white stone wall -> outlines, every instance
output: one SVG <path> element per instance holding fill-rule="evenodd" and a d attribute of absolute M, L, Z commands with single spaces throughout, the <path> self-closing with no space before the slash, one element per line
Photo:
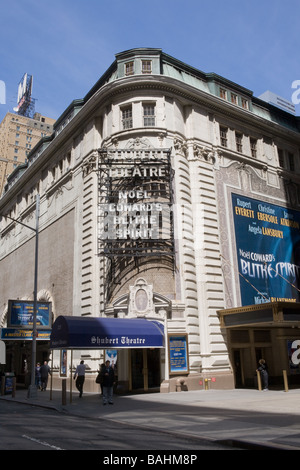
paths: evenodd
<path fill-rule="evenodd" d="M 278 203 L 289 202 L 295 209 L 299 205 L 297 189 L 299 176 L 286 185 L 284 170 L 278 166 L 278 147 L 284 147 L 286 159 L 289 151 L 299 156 L 299 139 L 291 132 L 287 137 L 282 129 L 241 110 L 234 109 L 225 103 L 209 102 L 189 86 L 182 84 L 181 90 L 173 78 L 169 83 L 153 79 L 150 86 L 142 86 L 138 77 L 130 80 L 124 78 L 124 92 L 121 79 L 105 85 L 82 109 L 59 134 L 44 152 L 32 162 L 22 178 L 23 183 L 17 182 L 0 202 L 0 210 L 30 225 L 35 224 L 35 197 L 38 191 L 41 197 L 40 220 L 39 300 L 52 299 L 54 318 L 60 315 L 103 315 L 106 309 L 113 313 L 113 305 L 104 305 L 105 259 L 98 254 L 98 183 L 99 147 L 126 149 L 142 138 L 144 145 L 157 149 L 170 149 L 173 170 L 175 255 L 175 274 L 162 267 L 158 271 L 150 260 L 148 267 L 127 273 L 122 284 L 116 287 L 112 303 L 122 298 L 139 277 L 143 277 L 157 296 L 169 299 L 172 311 L 168 321 L 168 333 L 188 333 L 190 372 L 195 375 L 223 374 L 232 377 L 226 342 L 226 335 L 220 328 L 217 310 L 240 305 L 239 278 L 236 267 L 233 223 L 231 209 L 231 192 L 236 191 L 251 197 L 267 198 Z M 0 249 L 0 325 L 5 326 L 8 298 L 32 299 L 34 234 L 28 229 L 3 218 L 1 224 L 2 237 Z M 143 103 L 155 103 L 155 127 L 143 127 L 142 110 Z M 133 107 L 133 129 L 122 130 L 121 111 L 126 104 Z M 84 356 L 91 375 L 98 369 L 101 352 L 85 351 Z M 220 140 L 220 124 L 228 129 L 228 147 L 223 149 Z M 251 157 L 250 136 L 257 138 L 257 159 Z M 242 133 L 243 152 L 236 151 L 235 132 Z M 299 171 L 299 161 L 295 159 L 296 170 Z"/>

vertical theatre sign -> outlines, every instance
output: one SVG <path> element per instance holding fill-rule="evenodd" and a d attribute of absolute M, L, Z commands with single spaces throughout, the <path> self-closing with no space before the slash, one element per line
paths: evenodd
<path fill-rule="evenodd" d="M 100 154 L 99 177 L 99 239 L 101 243 L 100 251 L 107 256 L 145 256 L 151 253 L 170 253 L 172 249 L 172 186 L 171 182 L 172 176 L 169 151 L 158 149 L 131 149 L 115 150 L 101 149 Z"/>
<path fill-rule="evenodd" d="M 260 304 L 265 302 L 286 301 L 299 302 L 300 276 L 300 212 L 243 196 L 232 194 L 232 199 L 238 266 L 240 277 L 240 286 L 242 305 Z"/>

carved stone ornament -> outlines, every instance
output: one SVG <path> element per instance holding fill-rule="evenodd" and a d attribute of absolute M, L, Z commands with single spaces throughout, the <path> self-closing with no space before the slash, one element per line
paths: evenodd
<path fill-rule="evenodd" d="M 220 158 L 222 154 L 220 150 L 216 149 L 209 149 L 194 143 L 193 148 L 193 155 L 195 159 L 209 161 L 214 164 L 216 162 L 217 158 Z"/>
<path fill-rule="evenodd" d="M 174 147 L 177 152 L 181 153 L 185 156 L 187 156 L 188 152 L 188 150 L 186 142 L 180 139 L 176 138 L 174 140 Z"/>
<path fill-rule="evenodd" d="M 96 170 L 97 168 L 97 156 L 96 154 L 92 154 L 84 160 L 82 165 L 83 177 L 87 176 L 90 172 Z"/>
<path fill-rule="evenodd" d="M 126 145 L 126 148 L 145 149 L 149 148 L 154 148 L 149 139 L 137 137 L 137 138 L 129 140 Z"/>
<path fill-rule="evenodd" d="M 135 283 L 134 286 L 130 286 L 129 301 L 129 316 L 134 317 L 145 316 L 154 314 L 153 293 L 153 286 L 147 284 L 143 278 L 138 278 Z"/>

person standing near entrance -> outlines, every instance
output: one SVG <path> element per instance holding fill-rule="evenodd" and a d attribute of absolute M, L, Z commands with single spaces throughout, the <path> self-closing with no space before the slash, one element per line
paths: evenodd
<path fill-rule="evenodd" d="M 262 379 L 263 390 L 266 391 L 268 390 L 268 367 L 264 359 L 260 359 L 259 361 L 259 365 L 257 371 L 259 371 Z"/>
<path fill-rule="evenodd" d="M 41 380 L 40 367 L 40 363 L 38 362 L 35 369 L 35 384 L 38 389 L 42 388 L 41 387 Z"/>
<path fill-rule="evenodd" d="M 105 363 L 105 367 L 103 368 L 101 372 L 103 379 L 103 405 L 109 404 L 113 404 L 113 387 L 115 379 L 114 374 L 114 369 L 111 367 L 109 359 Z"/>
<path fill-rule="evenodd" d="M 44 361 L 43 365 L 40 368 L 41 387 L 41 391 L 46 391 L 48 380 L 48 376 L 51 375 L 51 371 L 47 361 Z"/>
<path fill-rule="evenodd" d="M 77 367 L 74 376 L 74 380 L 76 379 L 75 385 L 79 392 L 79 397 L 82 397 L 83 390 L 83 386 L 85 379 L 85 371 L 86 367 L 83 360 L 82 359 L 80 363 Z"/>

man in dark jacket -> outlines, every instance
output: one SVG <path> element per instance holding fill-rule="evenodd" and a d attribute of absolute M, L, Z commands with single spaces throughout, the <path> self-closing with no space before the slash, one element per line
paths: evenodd
<path fill-rule="evenodd" d="M 46 389 L 48 381 L 48 375 L 51 375 L 51 371 L 47 361 L 44 361 L 43 365 L 40 367 L 41 385 L 41 391 L 46 391 Z"/>
<path fill-rule="evenodd" d="M 259 366 L 257 370 L 258 371 L 260 372 L 262 381 L 263 389 L 265 391 L 269 390 L 268 389 L 268 367 L 264 359 L 260 359 L 259 362 Z"/>
<path fill-rule="evenodd" d="M 114 369 L 111 367 L 109 359 L 105 363 L 105 367 L 102 369 L 101 374 L 103 378 L 103 405 L 109 404 L 113 404 L 113 387 L 115 379 L 114 376 Z"/>

